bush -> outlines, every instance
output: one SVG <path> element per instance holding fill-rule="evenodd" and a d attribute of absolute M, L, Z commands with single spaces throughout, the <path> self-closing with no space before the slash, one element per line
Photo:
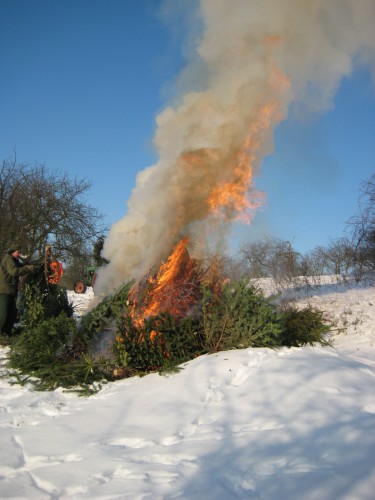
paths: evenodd
<path fill-rule="evenodd" d="M 10 366 L 17 369 L 23 374 L 28 374 L 38 378 L 33 381 L 36 388 L 46 390 L 51 390 L 59 386 L 68 388 L 107 378 L 107 374 L 103 372 L 103 363 L 94 363 L 87 354 L 88 350 L 89 335 L 78 331 L 76 322 L 73 318 L 73 308 L 68 299 L 66 289 L 60 286 L 46 282 L 43 265 L 37 271 L 23 286 L 19 302 L 21 312 L 20 325 L 20 334 L 11 339 Z"/>
<path fill-rule="evenodd" d="M 194 306 L 194 313 L 182 319 L 174 317 L 170 312 L 162 312 L 141 322 L 134 322 L 130 308 L 127 304 L 127 297 L 132 284 L 128 283 L 115 294 L 107 299 L 83 319 L 81 331 L 86 332 L 86 336 L 92 336 L 110 325 L 113 331 L 114 371 L 119 377 L 158 371 L 169 370 L 199 355 L 224 350 L 255 347 L 299 346 L 308 343 L 319 343 L 327 345 L 324 335 L 329 329 L 323 318 L 323 314 L 310 308 L 300 311 L 292 308 L 281 310 L 272 302 L 273 297 L 266 299 L 261 291 L 243 281 L 225 285 L 220 292 L 214 292 L 207 286 L 202 287 L 200 304 Z"/>
<path fill-rule="evenodd" d="M 82 319 L 79 330 L 80 330 L 80 335 L 87 339 L 91 339 L 108 326 L 112 326 L 129 314 L 128 297 L 129 292 L 133 283 L 132 281 L 126 283 L 113 295 L 107 297 L 86 315 Z"/>
<path fill-rule="evenodd" d="M 117 365 L 137 373 L 150 371 L 170 369 L 184 362 L 192 359 L 202 352 L 202 336 L 200 332 L 200 322 L 190 317 L 178 320 L 166 311 L 145 321 L 144 325 L 135 325 L 129 316 L 124 319 L 118 331 L 115 348 Z"/>
<path fill-rule="evenodd" d="M 57 317 L 62 314 L 69 318 L 73 316 L 73 308 L 68 299 L 66 289 L 56 284 L 52 284 L 46 281 L 43 264 L 41 265 L 35 274 L 31 275 L 24 284 L 18 302 L 18 307 L 20 311 L 20 322 L 25 329 L 33 328 L 43 321 L 50 318 Z"/>
<path fill-rule="evenodd" d="M 288 307 L 283 312 L 281 318 L 282 331 L 280 339 L 281 339 L 281 344 L 290 347 L 294 346 L 299 347 L 308 344 L 312 345 L 316 343 L 319 343 L 323 345 L 330 345 L 329 341 L 325 340 L 324 335 L 330 330 L 330 326 L 324 318 L 323 312 L 320 311 L 311 307 L 299 310 L 295 307 Z"/>
<path fill-rule="evenodd" d="M 16 338 L 12 344 L 11 359 L 12 364 L 23 370 L 33 370 L 38 369 L 41 365 L 51 363 L 59 359 L 63 360 L 69 358 L 69 353 L 74 347 L 76 335 L 76 324 L 74 320 L 63 315 L 61 315 L 56 318 L 52 318 L 43 321 L 29 330 L 25 330 Z"/>
<path fill-rule="evenodd" d="M 205 347 L 208 352 L 238 348 L 255 347 L 272 347 L 278 345 L 281 328 L 278 314 L 275 307 L 271 303 L 271 299 L 265 299 L 262 292 L 254 287 L 250 286 L 243 280 L 235 283 L 225 285 L 222 294 L 214 294 L 208 289 L 204 287 L 202 306 L 202 325 Z"/>
<path fill-rule="evenodd" d="M 75 320 L 62 314 L 57 317 L 45 320 L 29 330 L 25 330 L 12 341 L 9 362 L 10 366 L 17 369 L 22 374 L 28 374 L 27 381 L 30 375 L 38 379 L 32 381 L 36 388 L 42 390 L 52 390 L 59 386 L 67 388 L 91 383 L 97 380 L 102 380 L 105 376 L 100 365 L 90 363 L 88 358 L 83 356 L 85 346 L 77 334 L 77 329 Z M 23 380 L 18 376 L 19 381 Z"/>

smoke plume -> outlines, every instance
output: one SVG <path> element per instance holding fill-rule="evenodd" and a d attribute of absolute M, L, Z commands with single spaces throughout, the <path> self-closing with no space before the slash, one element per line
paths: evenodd
<path fill-rule="evenodd" d="M 175 105 L 168 107 L 158 116 L 154 143 L 158 153 L 159 162 L 139 173 L 129 202 L 127 214 L 112 226 L 104 245 L 103 256 L 111 262 L 99 272 L 96 287 L 99 293 L 109 293 L 129 279 L 138 279 L 168 256 L 172 248 L 183 235 L 191 234 L 196 243 L 195 250 L 200 251 L 210 242 L 218 243 L 229 221 L 239 218 L 250 220 L 263 200 L 262 194 L 256 191 L 253 180 L 265 155 L 272 152 L 274 128 L 287 117 L 291 103 L 301 103 L 310 112 L 318 112 L 330 107 L 341 79 L 352 72 L 354 63 L 373 64 L 375 51 L 374 23 L 375 19 L 375 1 L 371 0 L 200 0 L 199 9 L 203 29 L 194 46 L 196 51 L 180 79 L 183 88 L 190 87 Z M 179 2 L 173 1 L 168 7 L 178 8 Z"/>

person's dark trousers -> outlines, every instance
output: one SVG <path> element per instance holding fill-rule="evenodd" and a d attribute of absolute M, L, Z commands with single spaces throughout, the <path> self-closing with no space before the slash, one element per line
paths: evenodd
<path fill-rule="evenodd" d="M 17 319 L 16 297 L 11 295 L 5 294 L 0 294 L 0 330 L 1 334 L 11 335 L 13 327 Z"/>

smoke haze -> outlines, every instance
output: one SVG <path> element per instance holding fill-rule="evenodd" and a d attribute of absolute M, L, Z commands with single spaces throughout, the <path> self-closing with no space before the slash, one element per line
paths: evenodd
<path fill-rule="evenodd" d="M 195 44 L 196 51 L 191 58 L 191 63 L 180 76 L 181 88 L 188 88 L 175 105 L 166 108 L 157 116 L 154 142 L 159 159 L 156 164 L 140 172 L 128 204 L 128 213 L 113 225 L 104 244 L 103 255 L 110 263 L 99 271 L 96 286 L 98 294 L 108 294 L 129 279 L 139 279 L 168 256 L 173 247 L 183 235 L 193 234 L 193 252 L 203 252 L 208 245 L 220 244 L 230 221 L 240 218 L 250 220 L 265 197 L 254 188 L 253 178 L 260 168 L 264 156 L 272 152 L 274 128 L 286 118 L 291 103 L 301 103 L 308 112 L 319 112 L 330 107 L 341 78 L 350 74 L 357 63 L 374 65 L 375 43 L 374 29 L 375 7 L 374 0 L 240 0 L 200 0 L 198 8 L 204 30 Z M 177 9 L 180 2 L 167 2 L 166 7 Z"/>

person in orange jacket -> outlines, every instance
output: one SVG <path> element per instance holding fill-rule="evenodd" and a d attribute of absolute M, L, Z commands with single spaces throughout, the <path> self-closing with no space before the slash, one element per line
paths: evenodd
<path fill-rule="evenodd" d="M 49 282 L 53 284 L 57 284 L 60 282 L 64 272 L 62 264 L 60 261 L 52 261 L 49 265 L 51 271 L 52 271 L 50 275 L 49 276 Z"/>
<path fill-rule="evenodd" d="M 52 247 L 48 244 L 45 249 L 46 267 L 46 274 L 49 283 L 54 284 L 58 284 L 61 280 L 64 273 L 62 263 L 55 258 L 52 252 Z"/>

